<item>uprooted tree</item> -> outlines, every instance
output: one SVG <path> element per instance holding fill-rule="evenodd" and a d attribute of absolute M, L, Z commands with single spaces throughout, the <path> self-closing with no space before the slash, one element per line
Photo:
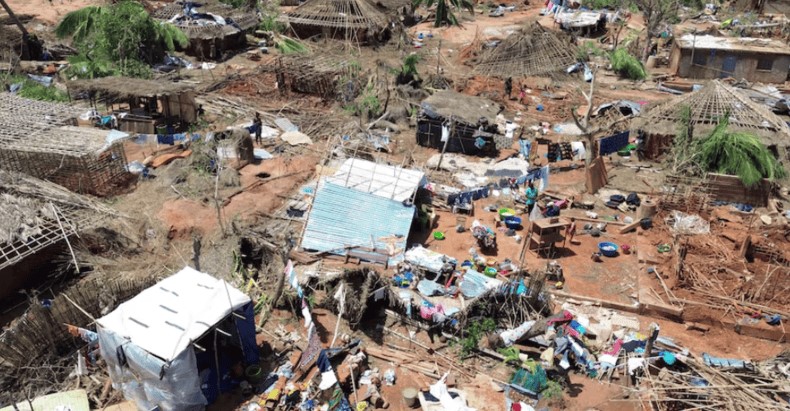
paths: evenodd
<path fill-rule="evenodd" d="M 115 75 L 123 75 L 133 77 L 151 77 L 149 65 L 160 62 L 167 51 L 174 51 L 176 46 L 185 47 L 188 43 L 188 39 L 184 33 L 175 26 L 154 20 L 139 2 L 131 0 L 122 0 L 112 4 L 103 6 L 90 6 L 68 13 L 56 28 L 55 33 L 60 38 L 70 37 L 78 51 L 78 55 L 68 58 L 71 64 L 70 75 L 82 78 L 91 78 Z"/>

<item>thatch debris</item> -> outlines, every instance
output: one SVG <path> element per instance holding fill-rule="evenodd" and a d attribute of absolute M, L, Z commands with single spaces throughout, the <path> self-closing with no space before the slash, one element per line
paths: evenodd
<path fill-rule="evenodd" d="M 61 186 L 25 175 L 6 171 L 0 171 L 0 237 L 0 269 L 10 266 L 33 254 L 78 232 L 102 224 L 104 216 L 118 215 L 115 211 L 94 200 L 71 192 Z"/>
<path fill-rule="evenodd" d="M 494 48 L 483 54 L 475 70 L 478 74 L 503 78 L 516 77 L 550 75 L 561 73 L 569 66 L 576 62 L 575 48 L 570 41 L 560 37 L 560 35 L 545 29 L 536 22 L 509 36 Z"/>

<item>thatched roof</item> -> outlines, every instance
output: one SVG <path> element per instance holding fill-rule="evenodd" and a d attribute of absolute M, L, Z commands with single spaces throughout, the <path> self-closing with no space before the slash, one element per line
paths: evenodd
<path fill-rule="evenodd" d="M 717 80 L 707 83 L 703 89 L 668 100 L 649 107 L 643 115 L 635 120 L 632 127 L 651 133 L 660 134 L 674 134 L 681 120 L 681 107 L 688 106 L 691 110 L 691 124 L 697 133 L 712 129 L 729 112 L 729 125 L 732 130 L 747 132 L 759 136 L 765 145 L 790 146 L 790 127 L 779 117 L 760 104 L 755 102 L 738 90 Z"/>
<path fill-rule="evenodd" d="M 478 74 L 503 78 L 512 77 L 537 76 L 558 73 L 563 73 L 566 68 L 576 62 L 575 46 L 559 34 L 549 31 L 535 22 L 509 36 L 494 48 L 489 50 L 481 56 L 480 60 L 475 69 Z"/>
<path fill-rule="evenodd" d="M 378 30 L 386 27 L 388 23 L 387 16 L 366 0 L 310 0 L 284 16 L 284 20 L 292 25 L 298 25 L 349 30 L 357 30 L 361 29 Z"/>
<path fill-rule="evenodd" d="M 136 78 L 120 77 L 104 77 L 95 79 L 72 81 L 66 84 L 70 94 L 74 97 L 82 93 L 87 93 L 93 95 L 100 95 L 104 98 L 112 100 L 115 99 L 126 99 L 136 97 L 149 97 L 175 95 L 181 94 L 193 90 L 195 86 L 188 84 L 171 82 L 160 80 L 148 80 Z"/>
<path fill-rule="evenodd" d="M 50 245 L 58 242 L 80 230 L 98 226 L 104 221 L 102 217 L 117 215 L 113 210 L 94 200 L 74 193 L 61 186 L 22 174 L 0 170 L 0 269 L 12 265 Z"/>
<path fill-rule="evenodd" d="M 500 110 L 500 106 L 496 103 L 490 100 L 480 97 L 466 95 L 453 91 L 439 91 L 422 101 L 421 105 L 422 111 L 426 114 L 430 116 L 437 114 L 446 119 L 454 118 L 456 121 L 460 121 L 472 125 L 477 124 L 480 118 L 486 118 L 490 123 L 494 123 L 497 115 Z"/>

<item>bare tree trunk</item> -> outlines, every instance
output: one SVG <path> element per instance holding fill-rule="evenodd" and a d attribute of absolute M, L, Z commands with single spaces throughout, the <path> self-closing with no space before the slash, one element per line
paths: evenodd
<path fill-rule="evenodd" d="M 650 53 L 652 46 L 652 31 L 648 29 L 646 35 L 646 41 L 645 48 L 643 53 L 642 60 L 643 62 L 647 62 L 648 59 L 650 55 Z"/>

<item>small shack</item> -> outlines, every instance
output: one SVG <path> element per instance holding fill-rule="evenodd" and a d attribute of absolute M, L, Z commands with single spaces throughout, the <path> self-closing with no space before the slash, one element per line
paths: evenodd
<path fill-rule="evenodd" d="M 0 276 L 3 280 L 3 287 L 0 287 L 0 299 L 5 299 L 20 289 L 43 279 L 38 273 L 50 273 L 43 266 L 50 264 L 56 254 L 65 251 L 65 240 L 79 232 L 98 226 L 104 222 L 104 217 L 116 215 L 114 211 L 96 201 L 74 193 L 61 186 L 23 174 L 0 169 Z"/>
<path fill-rule="evenodd" d="M 458 152 L 470 155 L 494 155 L 498 152 L 495 137 L 501 136 L 496 123 L 496 116 L 501 110 L 500 106 L 494 102 L 484 98 L 466 95 L 451 91 L 439 91 L 422 102 L 417 121 L 416 139 L 418 144 L 422 146 L 435 148 L 447 152 Z"/>
<path fill-rule="evenodd" d="M 366 0 L 310 0 L 290 12 L 285 14 L 282 20 L 289 25 L 297 35 L 302 38 L 312 37 L 321 34 L 325 37 L 339 39 L 349 42 L 364 44 L 375 44 L 385 42 L 389 34 L 389 20 L 387 16 Z"/>
<path fill-rule="evenodd" d="M 197 107 L 193 85 L 172 82 L 120 77 L 105 77 L 96 79 L 71 81 L 67 85 L 70 96 L 76 99 L 88 99 L 94 108 L 99 101 L 105 103 L 108 114 L 116 116 L 119 130 L 127 132 L 146 134 L 170 134 L 184 130 L 197 119 Z"/>
<path fill-rule="evenodd" d="M 253 305 L 249 297 L 226 282 L 186 266 L 180 271 L 152 286 L 96 321 L 101 353 L 106 361 L 113 388 L 122 392 L 126 399 L 134 402 L 139 410 L 159 409 L 163 411 L 202 409 L 216 399 L 220 393 L 234 388 L 230 374 L 233 367 L 259 365 L 259 352 L 256 344 Z"/>
<path fill-rule="evenodd" d="M 77 115 L 84 110 L 66 104 L 42 102 L 21 98 L 9 93 L 1 93 L 0 98 L 0 162 L 0 168 L 23 173 L 59 184 L 75 192 L 100 196 L 109 195 L 126 186 L 132 179 L 126 168 L 126 157 L 122 142 L 129 134 L 87 127 L 75 127 Z"/>
<path fill-rule="evenodd" d="M 411 203 L 417 190 L 425 181 L 424 172 L 353 158 L 345 161 L 334 175 L 321 179 L 309 212 L 301 244 L 303 250 L 347 256 L 388 266 L 401 261 L 406 247 L 416 209 Z"/>
<path fill-rule="evenodd" d="M 725 115 L 729 114 L 729 128 L 734 131 L 740 131 L 755 135 L 781 160 L 788 158 L 788 147 L 790 147 L 790 128 L 785 121 L 762 105 L 753 101 L 745 94 L 736 89 L 717 80 L 709 81 L 702 89 L 648 107 L 641 117 L 634 119 L 631 126 L 632 130 L 637 130 L 645 134 L 645 154 L 647 158 L 654 159 L 669 151 L 681 120 L 681 109 L 688 106 L 691 110 L 690 124 L 693 128 L 695 135 L 700 136 L 712 130 Z"/>
<path fill-rule="evenodd" d="M 773 83 L 783 83 L 787 80 L 790 67 L 790 47 L 784 41 L 762 38 L 732 37 L 718 37 L 710 35 L 701 35 L 687 34 L 676 39 L 670 57 L 670 71 L 681 77 L 699 79 L 713 79 L 730 77 L 754 82 Z"/>
<path fill-rule="evenodd" d="M 257 13 L 243 8 L 236 8 L 215 0 L 211 0 L 198 3 L 177 1 L 155 10 L 152 14 L 153 18 L 164 21 L 177 27 L 185 33 L 189 40 L 185 53 L 203 60 L 222 60 L 228 51 L 242 49 L 247 45 L 246 34 L 258 26 L 259 20 Z"/>
<path fill-rule="evenodd" d="M 482 75 L 502 78 L 550 75 L 564 73 L 566 69 L 577 61 L 574 51 L 574 47 L 567 38 L 544 28 L 536 22 L 510 35 L 495 47 L 484 54 L 475 68 L 476 72 Z"/>

